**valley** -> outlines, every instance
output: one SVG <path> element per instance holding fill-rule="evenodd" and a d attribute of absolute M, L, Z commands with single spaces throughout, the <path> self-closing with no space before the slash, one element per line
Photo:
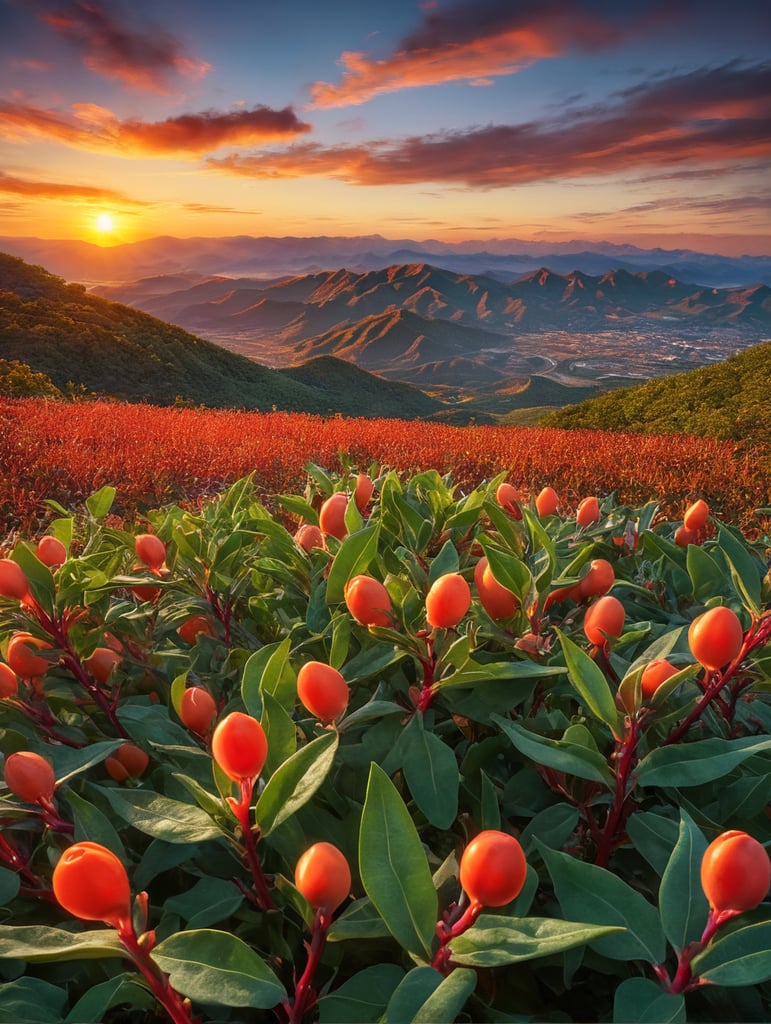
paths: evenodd
<path fill-rule="evenodd" d="M 134 306 L 271 368 L 286 368 L 323 356 L 334 356 L 388 380 L 409 383 L 470 417 L 503 416 L 515 409 L 571 405 L 606 390 L 715 363 L 771 336 L 771 290 L 765 285 L 719 289 L 686 284 L 661 271 L 628 272 L 622 269 L 595 276 L 576 271 L 563 275 L 541 268 L 507 283 L 486 275 L 465 274 L 419 262 L 358 272 L 343 269 L 269 278 L 232 278 L 222 275 L 160 275 L 123 284 L 95 286 L 95 294 Z"/>

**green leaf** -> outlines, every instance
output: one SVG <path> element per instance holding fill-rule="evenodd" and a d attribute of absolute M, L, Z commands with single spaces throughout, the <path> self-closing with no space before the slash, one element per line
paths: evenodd
<path fill-rule="evenodd" d="M 441 983 L 417 1011 L 412 1019 L 412 1024 L 434 1024 L 439 1021 L 454 1022 L 476 987 L 477 976 L 475 971 L 455 968 L 449 976 L 443 979 Z"/>
<path fill-rule="evenodd" d="M 52 761 L 56 778 L 57 786 L 59 786 L 98 763 L 103 761 L 123 745 L 124 740 L 110 740 L 91 743 L 80 749 L 50 745 L 46 750 Z"/>
<path fill-rule="evenodd" d="M 614 995 L 614 1007 L 613 1020 L 614 1024 L 686 1024 L 686 1009 L 684 997 L 680 994 L 669 994 L 649 978 L 626 978 L 617 988 Z"/>
<path fill-rule="evenodd" d="M 241 686 L 241 695 L 248 713 L 259 720 L 262 714 L 262 696 L 264 692 L 270 692 L 288 712 L 293 709 L 296 697 L 296 676 L 289 659 L 291 644 L 290 637 L 286 637 L 282 642 L 265 646 L 252 654 L 244 664 Z"/>
<path fill-rule="evenodd" d="M 61 988 L 41 979 L 33 977 L 23 977 L 9 983 L 0 985 L 0 1024 L 60 1024 L 67 993 Z"/>
<path fill-rule="evenodd" d="M 611 959 L 628 960 L 642 959 L 654 964 L 662 963 L 666 954 L 666 942 L 657 909 L 622 879 L 604 868 L 580 861 L 569 855 L 550 850 L 539 842 L 539 850 L 553 881 L 557 898 L 565 917 L 593 924 L 622 927 L 627 931 L 591 942 L 591 949 Z"/>
<path fill-rule="evenodd" d="M 682 808 L 678 839 L 661 880 L 659 892 L 659 903 L 662 925 L 667 938 L 677 951 L 683 950 L 689 943 L 698 941 L 706 924 L 708 912 L 708 904 L 703 892 L 700 877 L 701 863 L 708 844 L 706 839 L 687 813 Z"/>
<path fill-rule="evenodd" d="M 746 609 L 755 617 L 760 614 L 762 572 L 759 564 L 726 524 L 718 524 L 718 543 L 728 564 L 734 586 L 739 597 Z"/>
<path fill-rule="evenodd" d="M 390 936 L 390 932 L 382 918 L 372 903 L 368 898 L 364 897 L 353 901 L 333 923 L 327 937 L 330 942 L 367 938 L 384 938 Z"/>
<path fill-rule="evenodd" d="M 88 959 L 125 956 L 125 951 L 114 929 L 101 928 L 82 932 L 70 932 L 42 925 L 23 926 L 0 926 L 0 958 L 11 958 L 35 962 Z"/>
<path fill-rule="evenodd" d="M 55 597 L 55 582 L 50 568 L 39 560 L 32 546 L 26 541 L 17 541 L 13 549 L 12 560 L 18 563 L 27 577 L 32 594 L 41 605 L 49 611 L 53 608 L 53 604 Z"/>
<path fill-rule="evenodd" d="M 404 976 L 404 969 L 394 964 L 384 963 L 371 966 L 355 974 L 331 993 L 321 998 L 318 1005 L 320 1024 L 374 1024 L 380 1020 L 393 993 Z"/>
<path fill-rule="evenodd" d="M 443 575 L 451 573 L 458 573 L 459 569 L 459 561 L 458 552 L 452 540 L 447 540 L 437 555 L 432 559 L 429 571 L 428 582 L 430 587 L 439 578 Z"/>
<path fill-rule="evenodd" d="M 93 518 L 97 520 L 101 520 L 106 516 L 111 508 L 117 492 L 115 487 L 110 485 L 106 485 L 92 494 L 86 499 L 85 504 L 88 511 Z"/>
<path fill-rule="evenodd" d="M 416 1013 L 441 984 L 442 976 L 438 971 L 429 966 L 413 968 L 404 976 L 392 996 L 387 1007 L 385 1017 L 385 1024 L 402 1024 L 406 1021 L 413 1021 Z"/>
<path fill-rule="evenodd" d="M 704 784 L 726 775 L 745 760 L 755 754 L 771 749 L 771 737 L 755 737 L 751 736 L 733 740 L 727 740 L 715 737 L 693 742 L 673 744 L 655 749 L 639 762 L 634 773 L 639 784 L 643 786 L 662 786 L 678 788 Z"/>
<path fill-rule="evenodd" d="M 549 956 L 579 946 L 590 944 L 609 936 L 609 943 L 621 936 L 624 930 L 621 926 L 596 925 L 550 918 L 529 917 L 518 919 L 483 913 L 471 928 L 451 941 L 452 961 L 476 967 L 494 967 L 531 960 L 538 957 Z"/>
<path fill-rule="evenodd" d="M 525 561 L 508 552 L 482 540 L 481 544 L 488 561 L 490 571 L 496 581 L 513 593 L 523 602 L 533 585 L 533 577 Z"/>
<path fill-rule="evenodd" d="M 693 596 L 696 601 L 703 603 L 718 594 L 722 593 L 725 582 L 725 572 L 723 567 L 701 546 L 697 544 L 688 544 L 686 562 L 688 572 L 693 584 Z"/>
<path fill-rule="evenodd" d="M 190 999 L 218 1005 L 270 1009 L 287 996 L 284 987 L 265 962 L 244 942 L 232 934 L 220 931 L 203 929 L 177 933 L 160 943 L 150 955 L 163 972 L 169 973 L 171 985 Z"/>
<path fill-rule="evenodd" d="M 332 562 L 327 580 L 326 600 L 329 605 L 338 604 L 344 600 L 344 587 L 353 576 L 364 573 L 369 567 L 377 553 L 380 528 L 379 523 L 348 535 L 343 541 Z"/>
<path fill-rule="evenodd" d="M 263 707 L 260 722 L 267 738 L 267 756 L 263 772 L 263 777 L 269 777 L 287 760 L 296 752 L 296 725 L 289 713 L 281 703 L 269 692 L 263 692 Z"/>
<path fill-rule="evenodd" d="M 406 782 L 417 805 L 430 823 L 437 828 L 448 829 L 455 820 L 458 808 L 459 770 L 454 750 L 440 738 L 425 728 L 422 714 L 415 714 L 402 733 L 404 755 L 402 765 Z"/>
<path fill-rule="evenodd" d="M 663 874 L 679 835 L 678 822 L 655 813 L 641 811 L 632 813 L 627 821 L 627 832 L 635 847 L 654 869 L 659 876 Z"/>
<path fill-rule="evenodd" d="M 176 914 L 186 921 L 188 929 L 205 928 L 224 920 L 236 911 L 244 899 L 244 894 L 231 880 L 212 877 L 202 877 L 191 888 L 166 900 L 164 904 L 164 910 Z"/>
<path fill-rule="evenodd" d="M 425 852 L 408 810 L 390 779 L 374 761 L 370 769 L 365 803 L 362 813 L 359 846 L 359 869 L 364 889 L 396 940 L 408 951 L 420 957 L 430 958 L 437 917 L 437 898 Z"/>
<path fill-rule="evenodd" d="M 621 734 L 623 727 L 623 718 L 615 704 L 614 696 L 601 669 L 581 648 L 556 628 L 555 631 L 560 641 L 568 670 L 568 674 L 573 686 L 580 696 L 582 701 L 593 716 L 608 725 L 617 737 Z"/>
<path fill-rule="evenodd" d="M 485 663 L 476 661 L 469 657 L 456 671 L 440 679 L 436 684 L 437 690 L 443 691 L 452 687 L 467 686 L 490 681 L 511 679 L 533 681 L 537 679 L 563 674 L 566 670 L 562 666 L 537 665 L 528 660 L 493 661 Z"/>
<path fill-rule="evenodd" d="M 490 719 L 497 724 L 523 755 L 539 764 L 556 769 L 570 775 L 599 782 L 611 789 L 613 778 L 605 758 L 597 752 L 584 747 L 544 737 L 525 728 L 517 723 L 496 714 L 491 714 Z"/>
<path fill-rule="evenodd" d="M 573 833 L 579 818 L 579 812 L 577 807 L 564 803 L 559 803 L 546 808 L 535 815 L 524 829 L 520 837 L 520 842 L 526 855 L 535 850 L 535 840 L 539 840 L 551 849 L 560 849 Z"/>
<path fill-rule="evenodd" d="M 122 841 L 109 819 L 93 804 L 75 792 L 70 790 L 65 793 L 64 797 L 72 809 L 75 827 L 75 840 L 96 842 L 107 848 L 123 861 L 127 860 Z"/>
<path fill-rule="evenodd" d="M 499 798 L 494 784 L 485 772 L 481 770 L 480 775 L 480 823 L 482 830 L 491 829 L 500 830 L 501 822 Z"/>
<path fill-rule="evenodd" d="M 116 813 L 122 819 L 146 834 L 170 843 L 198 843 L 223 837 L 222 831 L 205 811 L 196 806 L 168 798 L 149 790 L 120 790 L 105 790 Z"/>
<path fill-rule="evenodd" d="M 756 921 L 713 941 L 704 952 L 695 957 L 692 963 L 693 972 L 705 982 L 726 986 L 742 986 L 758 985 L 771 979 L 771 919 Z"/>
<path fill-rule="evenodd" d="M 5 867 L 0 867 L 0 906 L 5 906 L 13 900 L 18 894 L 20 887 L 20 879 L 18 873 Z"/>
<path fill-rule="evenodd" d="M 94 985 L 79 999 L 65 1019 L 64 1024 L 99 1024 L 104 1021 L 106 1012 L 112 1007 L 127 1004 L 135 1010 L 151 1010 L 155 1005 L 155 996 L 142 985 L 135 974 L 123 973 L 100 984 Z"/>
<path fill-rule="evenodd" d="M 255 809 L 255 820 L 259 825 L 263 838 L 308 802 L 325 779 L 332 765 L 338 744 L 338 734 L 331 730 L 300 749 L 274 772 L 260 796 Z"/>

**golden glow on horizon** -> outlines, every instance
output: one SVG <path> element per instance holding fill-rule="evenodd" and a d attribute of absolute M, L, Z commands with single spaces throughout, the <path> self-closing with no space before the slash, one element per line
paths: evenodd
<path fill-rule="evenodd" d="M 114 217 L 109 213 L 103 212 L 98 214 L 95 220 L 95 229 L 101 234 L 109 234 L 113 232 L 115 228 L 115 222 Z"/>

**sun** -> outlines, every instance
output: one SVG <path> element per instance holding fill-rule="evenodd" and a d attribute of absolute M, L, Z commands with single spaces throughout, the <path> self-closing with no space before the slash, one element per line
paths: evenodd
<path fill-rule="evenodd" d="M 114 217 L 110 214 L 105 212 L 97 215 L 95 222 L 95 229 L 101 234 L 109 234 L 114 231 L 115 226 Z"/>

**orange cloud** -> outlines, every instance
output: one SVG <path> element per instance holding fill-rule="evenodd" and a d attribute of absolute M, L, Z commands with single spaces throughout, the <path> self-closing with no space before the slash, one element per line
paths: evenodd
<path fill-rule="evenodd" d="M 73 106 L 70 116 L 23 104 L 0 103 L 0 136 L 16 140 L 33 137 L 41 137 L 61 142 L 73 147 L 93 151 L 117 150 L 128 156 L 165 156 L 198 157 L 223 146 L 249 146 L 287 139 L 310 131 L 310 125 L 298 119 L 291 107 L 277 110 L 264 106 L 221 113 L 213 111 L 182 115 L 159 122 L 120 121 L 108 110 L 95 104 L 80 104 Z"/>
<path fill-rule="evenodd" d="M 702 162 L 725 168 L 741 160 L 766 160 L 771 152 L 771 64 L 745 67 L 736 63 L 646 84 L 621 94 L 605 106 L 574 112 L 556 121 L 495 126 L 351 146 L 326 147 L 316 144 L 295 145 L 279 153 L 209 159 L 208 167 L 256 177 L 293 177 L 322 175 L 364 185 L 440 182 L 475 188 L 493 188 L 544 181 L 606 175 Z"/>
<path fill-rule="evenodd" d="M 91 71 L 104 77 L 120 81 L 129 88 L 165 95 L 172 91 L 172 81 L 177 76 L 194 79 L 204 76 L 210 69 L 210 65 L 185 54 L 178 41 L 156 26 L 140 31 L 120 22 L 100 4 L 95 2 L 78 2 L 58 10 L 40 15 L 40 20 L 65 38 L 80 52 L 83 65 Z"/>
<path fill-rule="evenodd" d="M 318 82 L 310 87 L 315 107 L 326 108 L 360 104 L 377 95 L 403 89 L 463 80 L 479 84 L 497 76 L 513 74 L 537 60 L 574 50 L 592 50 L 607 46 L 618 39 L 618 33 L 605 22 L 567 0 L 542 0 L 538 3 L 512 4 L 510 0 L 463 1 L 445 10 L 426 8 L 420 28 L 403 41 L 399 49 L 381 60 L 364 53 L 344 52 L 339 60 L 345 70 L 340 84 Z"/>
<path fill-rule="evenodd" d="M 0 172 L 0 194 L 7 194 L 39 199 L 81 199 L 90 201 L 130 203 L 134 202 L 121 193 L 114 190 L 93 186 L 25 179 L 8 175 Z"/>

